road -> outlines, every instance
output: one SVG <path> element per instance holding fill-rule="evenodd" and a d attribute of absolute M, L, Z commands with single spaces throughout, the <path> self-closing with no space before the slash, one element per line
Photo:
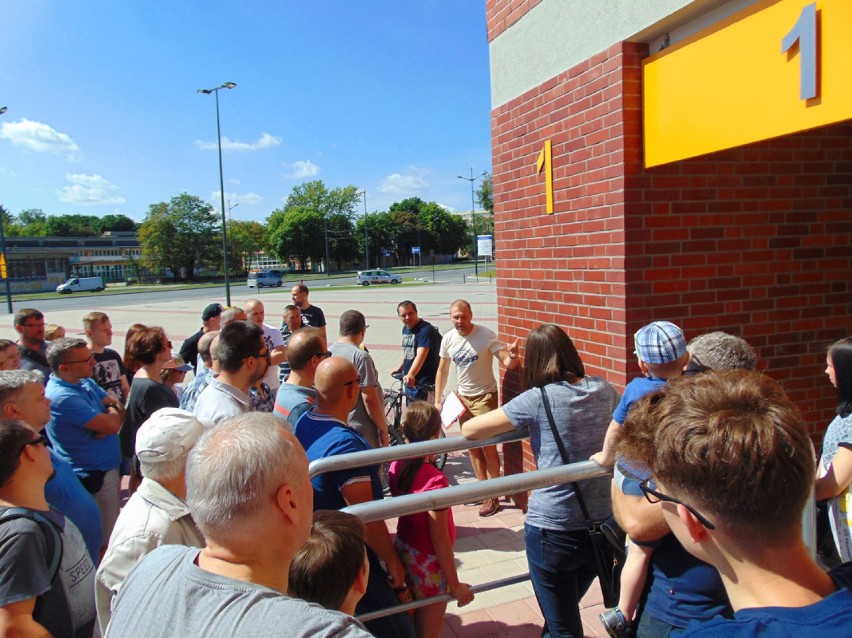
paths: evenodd
<path fill-rule="evenodd" d="M 205 287 L 204 288 L 103 295 L 92 295 L 56 294 L 56 298 L 34 300 L 29 303 L 24 295 L 13 297 L 14 309 L 30 306 L 37 307 L 44 313 L 66 310 L 89 310 L 106 304 L 112 307 L 120 307 L 165 302 L 178 299 L 185 300 L 215 297 L 225 299 L 225 287 Z M 458 268 L 435 270 L 435 284 L 461 284 L 465 280 L 473 278 L 475 273 L 473 265 L 465 265 Z M 353 275 L 339 276 L 332 275 L 326 278 L 309 280 L 305 283 L 312 288 L 336 287 L 353 285 L 354 279 Z M 273 291 L 286 291 L 300 280 L 288 276 L 281 288 L 264 288 L 257 292 L 258 297 Z M 245 285 L 245 281 L 241 278 L 231 282 L 231 296 L 238 295 L 243 296 L 250 290 Z M 432 270 L 424 268 L 423 270 L 405 274 L 406 279 L 411 277 L 428 282 L 432 282 Z M 480 273 L 484 275 L 484 270 L 480 264 Z M 489 272 L 493 273 L 493 264 Z"/>

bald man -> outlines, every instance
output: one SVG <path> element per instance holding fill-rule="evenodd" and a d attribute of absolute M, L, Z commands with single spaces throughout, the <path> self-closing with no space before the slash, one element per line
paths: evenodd
<path fill-rule="evenodd" d="M 304 413 L 295 424 L 294 434 L 305 449 L 309 461 L 337 455 L 374 449 L 362 436 L 347 426 L 348 415 L 357 403 L 360 392 L 358 371 L 350 361 L 340 357 L 331 357 L 323 360 L 317 367 L 314 382 L 316 393 L 316 407 Z M 367 591 L 356 610 L 359 614 L 392 606 L 397 599 L 387 582 L 394 588 L 405 587 L 405 575 L 403 566 L 394 548 L 384 520 L 365 524 L 370 574 Z M 337 509 L 382 498 L 382 487 L 378 465 L 364 467 L 355 467 L 319 475 L 312 479 L 314 494 L 314 509 Z M 399 614 L 367 623 L 367 628 L 377 637 L 413 636 L 413 629 L 407 614 Z M 387 572 L 381 567 L 380 558 L 387 567 Z"/>
<path fill-rule="evenodd" d="M 278 366 L 286 359 L 286 349 L 281 332 L 277 328 L 264 323 L 265 317 L 265 306 L 259 299 L 250 299 L 245 302 L 243 307 L 249 322 L 255 324 L 263 330 L 263 337 L 270 354 L 270 365 L 263 380 L 269 387 L 274 394 L 280 385 Z"/>

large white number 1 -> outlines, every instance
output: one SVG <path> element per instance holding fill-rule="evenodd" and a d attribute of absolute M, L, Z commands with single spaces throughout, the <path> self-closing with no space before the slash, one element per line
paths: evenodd
<path fill-rule="evenodd" d="M 803 8 L 797 21 L 789 33 L 784 36 L 781 43 L 782 53 L 790 52 L 794 46 L 798 42 L 800 62 L 800 100 L 816 98 L 818 93 L 817 86 L 818 71 L 817 66 L 817 16 L 816 3 L 812 3 Z"/>

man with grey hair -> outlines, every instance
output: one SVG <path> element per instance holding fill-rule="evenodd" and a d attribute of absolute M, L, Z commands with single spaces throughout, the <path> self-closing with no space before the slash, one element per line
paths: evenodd
<path fill-rule="evenodd" d="M 164 545 L 148 555 L 126 579 L 114 602 L 107 638 L 159 638 L 164 635 L 195 636 L 311 637 L 322 636 L 366 638 L 370 636 L 354 618 L 287 596 L 289 567 L 295 553 L 309 537 L 312 522 L 313 496 L 305 452 L 285 424 L 268 413 L 236 416 L 205 432 L 189 455 L 186 474 L 190 511 L 206 539 L 204 549 Z"/>
<path fill-rule="evenodd" d="M 93 495 L 101 513 L 103 541 L 109 538 L 119 511 L 119 467 L 121 460 L 120 445 L 118 435 L 125 417 L 125 408 L 96 384 L 92 377 L 95 361 L 85 340 L 77 338 L 60 338 L 53 342 L 47 353 L 47 359 L 53 371 L 46 388 L 46 395 L 51 401 L 51 419 L 47 426 L 47 432 L 57 454 L 69 463 L 85 488 Z"/>
<path fill-rule="evenodd" d="M 200 394 L 207 386 L 214 373 L 214 342 L 219 333 L 218 329 L 204 334 L 199 340 L 197 345 L 198 351 L 198 357 L 202 362 L 196 373 L 196 375 L 184 391 L 180 399 L 180 409 L 193 412 L 197 399 Z"/>
<path fill-rule="evenodd" d="M 360 391 L 356 405 L 348 416 L 348 425 L 364 437 L 375 448 L 388 446 L 388 429 L 383 407 L 383 393 L 379 383 L 377 369 L 370 354 L 360 347 L 365 339 L 367 325 L 363 314 L 356 310 L 346 310 L 340 317 L 339 340 L 329 348 L 331 354 L 349 360 L 358 370 Z"/>
<path fill-rule="evenodd" d="M 102 536 L 100 511 L 93 497 L 81 484 L 69 463 L 57 454 L 53 448 L 49 448 L 51 462 L 54 468 L 54 474 L 45 485 L 45 495 L 49 504 L 64 514 L 76 525 L 83 537 L 92 560 L 97 561 L 100 556 Z M 21 420 L 40 435 L 51 418 L 50 401 L 46 396 L 41 372 L 33 370 L 0 370 L 0 414 L 1 418 Z"/>
<path fill-rule="evenodd" d="M 95 592 L 99 628 L 104 634 L 111 615 L 111 603 L 130 571 L 148 554 L 161 545 L 177 545 L 204 548 L 204 540 L 193 520 L 186 502 L 186 464 L 189 453 L 203 432 L 203 425 L 188 412 L 174 408 L 163 408 L 156 411 L 140 428 L 137 433 L 135 449 L 143 477 L 141 484 L 121 511 L 110 539 L 107 551 L 97 571 Z"/>
<path fill-rule="evenodd" d="M 685 371 L 686 375 L 712 369 L 737 369 L 754 370 L 757 366 L 757 355 L 752 347 L 742 338 L 719 331 L 714 331 L 694 338 L 686 345 L 690 355 L 690 360 Z"/>

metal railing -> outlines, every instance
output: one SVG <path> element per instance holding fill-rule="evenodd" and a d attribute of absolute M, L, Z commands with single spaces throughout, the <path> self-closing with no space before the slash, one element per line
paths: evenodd
<path fill-rule="evenodd" d="M 315 460 L 309 464 L 309 477 L 313 478 L 317 475 L 340 470 L 379 464 L 392 461 L 457 451 L 461 451 L 504 443 L 520 441 L 528 438 L 528 431 L 524 429 L 519 431 L 505 433 L 491 439 L 475 441 L 459 436 L 375 449 L 338 455 Z"/>

